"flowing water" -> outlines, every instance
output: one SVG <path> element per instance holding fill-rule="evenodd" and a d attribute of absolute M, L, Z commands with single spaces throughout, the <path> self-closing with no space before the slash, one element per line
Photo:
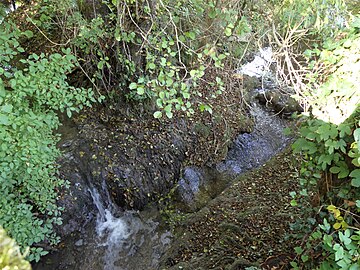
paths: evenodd
<path fill-rule="evenodd" d="M 105 247 L 103 258 L 103 270 L 121 270 L 144 269 L 155 269 L 159 262 L 162 251 L 170 242 L 171 233 L 167 231 L 159 232 L 159 222 L 155 221 L 150 217 L 143 221 L 140 212 L 134 211 L 121 211 L 111 200 L 104 181 L 101 187 L 103 196 L 96 188 L 92 187 L 89 190 L 98 211 L 96 222 L 96 231 L 98 238 L 98 247 Z M 139 261 L 139 255 L 141 255 L 143 261 Z"/>

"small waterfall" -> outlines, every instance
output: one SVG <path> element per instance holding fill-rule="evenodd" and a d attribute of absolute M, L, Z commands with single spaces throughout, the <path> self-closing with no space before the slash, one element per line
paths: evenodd
<path fill-rule="evenodd" d="M 101 186 L 104 196 L 101 196 L 98 190 L 93 186 L 89 187 L 89 191 L 92 197 L 94 203 L 98 211 L 96 221 L 96 232 L 98 236 L 100 241 L 99 245 L 106 247 L 104 258 L 104 270 L 122 270 L 124 269 L 114 266 L 117 259 L 117 253 L 126 246 L 128 238 L 130 237 L 133 232 L 128 225 L 123 217 L 122 218 L 123 213 L 113 204 L 111 200 L 107 189 L 106 189 L 105 180 Z M 115 215 L 121 215 L 118 217 Z M 105 201 L 103 197 L 105 197 Z"/>
<path fill-rule="evenodd" d="M 89 192 L 98 211 L 96 219 L 96 225 L 95 229 L 98 237 L 98 247 L 105 247 L 105 252 L 103 258 L 103 270 L 122 270 L 145 269 L 156 269 L 160 258 L 164 251 L 170 243 L 171 233 L 167 231 L 161 233 L 158 229 L 159 222 L 153 221 L 153 218 L 144 217 L 144 221 L 140 216 L 138 212 L 134 211 L 123 211 L 113 204 L 104 180 L 99 191 L 97 188 L 90 184 Z M 139 262 L 139 255 L 143 260 Z"/>

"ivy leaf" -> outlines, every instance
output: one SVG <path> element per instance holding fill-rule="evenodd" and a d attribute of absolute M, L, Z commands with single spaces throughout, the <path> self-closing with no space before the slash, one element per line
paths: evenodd
<path fill-rule="evenodd" d="M 348 245 L 351 243 L 351 240 L 346 233 L 344 234 L 341 232 L 339 232 L 339 238 L 341 241 L 342 242 L 347 246 Z M 348 232 L 348 230 L 344 231 L 347 232 Z"/>
<path fill-rule="evenodd" d="M 173 113 L 170 111 L 166 111 L 166 116 L 170 119 L 173 117 Z"/>
<path fill-rule="evenodd" d="M 360 128 L 357 128 L 354 132 L 353 137 L 354 135 L 354 139 L 357 143 L 358 150 L 360 151 Z"/>
<path fill-rule="evenodd" d="M 351 135 L 351 129 L 349 125 L 345 124 L 340 124 L 338 127 L 339 132 L 340 130 L 340 137 L 342 138 L 346 135 Z"/>
<path fill-rule="evenodd" d="M 338 135 L 338 131 L 336 127 L 333 125 L 327 124 L 329 123 L 324 123 L 319 127 L 317 131 L 320 135 L 320 138 L 323 140 L 328 140 L 330 138 L 334 139 Z"/>
<path fill-rule="evenodd" d="M 153 63 L 149 63 L 148 66 L 149 69 L 155 69 L 156 67 L 157 66 Z"/>
<path fill-rule="evenodd" d="M 356 205 L 359 209 L 360 207 L 360 200 L 356 200 Z"/>
<path fill-rule="evenodd" d="M 196 37 L 196 36 L 195 32 L 191 32 L 193 31 L 187 33 L 188 37 L 192 39 L 193 41 Z"/>
<path fill-rule="evenodd" d="M 196 70 L 191 70 L 190 72 L 190 76 L 192 77 L 196 77 L 194 76 L 196 75 L 198 71 Z"/>
<path fill-rule="evenodd" d="M 352 176 L 353 178 L 351 182 L 351 185 L 355 187 L 360 187 L 360 169 L 355 169 L 357 170 L 353 170 L 350 174 L 351 178 Z"/>
<path fill-rule="evenodd" d="M 294 249 L 297 255 L 298 254 L 299 255 L 303 253 L 303 249 L 300 247 L 295 247 Z"/>
<path fill-rule="evenodd" d="M 337 141 L 335 147 L 335 149 L 339 149 L 344 153 L 346 154 L 346 142 L 342 139 L 341 139 Z"/>
<path fill-rule="evenodd" d="M 227 37 L 231 36 L 232 32 L 232 29 L 228 27 L 227 27 L 224 32 Z"/>
<path fill-rule="evenodd" d="M 344 259 L 344 251 L 343 247 L 338 244 L 335 244 L 334 246 L 334 250 L 336 250 L 335 256 L 335 260 L 338 261 L 342 259 L 343 257 Z"/>
<path fill-rule="evenodd" d="M 303 255 L 302 254 L 301 259 L 304 263 L 308 261 L 309 257 L 308 255 Z"/>
<path fill-rule="evenodd" d="M 334 166 L 330 168 L 330 172 L 334 174 L 338 174 L 339 179 L 340 178 L 344 178 L 348 176 L 349 174 L 349 170 L 345 162 L 341 161 L 336 164 L 339 166 Z"/>
<path fill-rule="evenodd" d="M 0 79 L 0 97 L 5 97 L 6 93 L 5 89 L 4 84 L 1 78 Z M 1 75 L 1 71 L 0 73 Z"/>
<path fill-rule="evenodd" d="M 182 94 L 184 98 L 185 99 L 189 99 L 190 98 L 190 94 L 187 92 L 183 92 Z"/>
<path fill-rule="evenodd" d="M 318 162 L 321 164 L 322 164 L 322 169 L 325 170 L 327 166 L 327 165 L 331 165 L 332 159 L 333 161 L 333 157 L 332 155 L 328 155 L 322 154 L 319 158 Z"/>
<path fill-rule="evenodd" d="M 72 113 L 70 109 L 68 108 L 66 112 L 68 117 L 71 118 L 72 117 Z"/>
<path fill-rule="evenodd" d="M 22 33 L 28 38 L 29 38 L 33 37 L 33 32 L 29 30 L 25 31 Z"/>

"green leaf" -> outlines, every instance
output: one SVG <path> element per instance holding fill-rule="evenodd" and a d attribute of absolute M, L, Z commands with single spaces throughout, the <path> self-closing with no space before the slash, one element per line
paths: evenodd
<path fill-rule="evenodd" d="M 360 200 L 356 200 L 356 207 L 360 208 Z"/>
<path fill-rule="evenodd" d="M 7 126 L 11 124 L 7 115 L 1 114 L 0 115 L 0 125 L 5 125 Z"/>
<path fill-rule="evenodd" d="M 329 138 L 334 139 L 338 135 L 338 131 L 336 127 L 336 126 L 333 125 L 328 123 L 324 123 L 318 128 L 317 132 L 320 134 L 320 138 L 323 140 L 328 140 Z"/>
<path fill-rule="evenodd" d="M 6 113 L 11 113 L 12 112 L 13 106 L 10 104 L 5 104 L 7 105 L 3 105 L 1 108 L 1 112 L 2 111 Z"/>
<path fill-rule="evenodd" d="M 339 238 L 341 242 L 343 242 L 346 246 L 350 244 L 351 242 L 351 240 L 348 235 L 344 234 L 341 232 L 339 232 Z M 346 231 L 348 231 L 347 229 Z"/>
<path fill-rule="evenodd" d="M 220 54 L 218 57 L 218 59 L 222 60 L 226 58 L 226 55 L 224 54 Z"/>
<path fill-rule="evenodd" d="M 308 261 L 309 257 L 308 255 L 303 255 L 302 254 L 301 259 L 304 263 Z"/>
<path fill-rule="evenodd" d="M 227 27 L 224 32 L 227 37 L 231 36 L 232 34 L 232 29 L 228 27 Z"/>
<path fill-rule="evenodd" d="M 360 128 L 357 128 L 354 132 L 354 134 L 353 134 L 355 142 L 357 142 L 357 146 L 359 151 L 360 151 Z"/>
<path fill-rule="evenodd" d="M 97 68 L 100 70 L 102 70 L 105 62 L 103 61 L 99 61 L 97 65 Z"/>
<path fill-rule="evenodd" d="M 354 170 L 350 173 L 350 177 L 352 177 L 353 178 L 351 182 L 351 185 L 355 187 L 360 187 L 360 169 L 356 169 Z"/>
<path fill-rule="evenodd" d="M 133 90 L 137 88 L 137 83 L 134 82 L 130 83 L 129 88 L 129 89 Z"/>
<path fill-rule="evenodd" d="M 149 63 L 148 66 L 149 69 L 155 69 L 156 67 L 157 66 L 153 63 Z"/>
<path fill-rule="evenodd" d="M 193 77 L 195 77 L 198 72 L 197 70 L 191 70 L 190 72 L 190 76 Z"/>
<path fill-rule="evenodd" d="M 160 111 L 156 111 L 156 113 L 155 111 L 153 115 L 155 119 L 156 117 L 158 119 L 162 117 L 162 113 Z"/>
<path fill-rule="evenodd" d="M 214 10 L 212 10 L 209 12 L 208 13 L 209 18 L 214 19 L 215 18 L 217 14 L 216 10 L 212 9 Z"/>
<path fill-rule="evenodd" d="M 299 255 L 303 253 L 303 249 L 300 247 L 295 247 L 294 249 L 297 255 Z"/>
<path fill-rule="evenodd" d="M 336 174 L 340 172 L 341 171 L 340 167 L 333 166 L 335 167 L 331 167 L 330 170 L 331 173 Z"/>
<path fill-rule="evenodd" d="M 32 38 L 33 36 L 33 32 L 29 30 L 27 30 L 22 33 L 28 38 Z"/>
<path fill-rule="evenodd" d="M 345 124 L 340 124 L 338 127 L 338 128 L 340 132 L 340 137 L 342 138 L 346 135 L 351 135 L 351 129 L 349 125 Z"/>
<path fill-rule="evenodd" d="M 356 178 L 360 178 L 360 169 L 357 169 L 353 170 L 350 174 L 350 176 Z"/>
<path fill-rule="evenodd" d="M 183 92 L 182 94 L 185 99 L 189 99 L 190 98 L 190 94 L 187 92 Z"/>
<path fill-rule="evenodd" d="M 297 201 L 294 199 L 290 201 L 290 205 L 293 206 L 293 207 L 298 205 Z"/>
<path fill-rule="evenodd" d="M 115 31 L 114 38 L 115 36 L 115 40 L 119 42 L 121 39 L 121 37 L 119 29 L 117 28 Z"/>
<path fill-rule="evenodd" d="M 195 32 L 191 32 L 193 31 L 186 33 L 188 34 L 188 38 L 189 36 L 193 41 L 196 37 L 196 36 Z"/>
<path fill-rule="evenodd" d="M 66 112 L 67 112 L 67 115 L 70 119 L 72 117 L 72 113 L 70 109 L 68 108 Z"/>
<path fill-rule="evenodd" d="M 139 95 L 143 95 L 145 93 L 145 89 L 142 87 L 138 87 L 137 90 L 137 94 Z"/>
<path fill-rule="evenodd" d="M 170 119 L 173 117 L 173 113 L 170 111 L 166 111 L 166 116 Z"/>
<path fill-rule="evenodd" d="M 335 260 L 338 261 L 342 259 L 343 257 L 344 259 L 344 251 L 343 247 L 338 244 L 335 244 L 334 246 L 334 250 L 336 250 L 335 256 Z"/>

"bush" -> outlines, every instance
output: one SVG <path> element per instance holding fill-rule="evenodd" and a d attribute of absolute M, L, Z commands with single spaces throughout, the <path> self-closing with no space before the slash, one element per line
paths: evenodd
<path fill-rule="evenodd" d="M 36 243 L 43 241 L 49 244 L 54 244 L 58 242 L 58 238 L 53 231 L 53 224 L 61 224 L 61 210 L 56 204 L 57 196 L 57 190 L 66 183 L 58 179 L 56 162 L 59 152 L 56 147 L 59 137 L 52 132 L 59 126 L 59 120 L 56 114 L 57 111 L 66 111 L 69 117 L 75 111 L 79 110 L 85 105 L 90 107 L 90 101 L 95 101 L 92 90 L 72 87 L 67 82 L 67 76 L 75 66 L 76 58 L 67 50 L 63 50 L 62 54 L 57 53 L 49 55 L 42 53 L 38 55 L 34 53 L 25 58 L 25 52 L 19 42 L 19 38 L 29 38 L 33 35 L 30 31 L 24 32 L 19 31 L 14 25 L 3 22 L 0 26 L 0 134 L 1 141 L 0 162 L 0 223 L 22 248 L 31 247 L 29 257 L 30 260 L 37 260 L 48 252 L 40 248 L 32 247 Z"/>
<path fill-rule="evenodd" d="M 330 39 L 326 38 L 312 49 L 306 49 L 304 56 L 308 62 L 307 85 L 308 89 L 303 94 L 309 104 L 313 108 L 309 118 L 305 121 L 300 129 L 300 136 L 293 145 L 294 151 L 302 155 L 303 161 L 299 176 L 301 188 L 300 192 L 291 194 L 293 198 L 292 205 L 301 208 L 305 217 L 293 226 L 300 231 L 300 236 L 303 240 L 301 245 L 294 250 L 298 256 L 292 264 L 294 269 L 334 269 L 353 270 L 360 269 L 360 225 L 358 215 L 360 208 L 360 91 L 359 45 L 360 39 L 359 27 L 360 18 L 354 16 L 348 27 L 337 33 L 336 37 Z"/>

